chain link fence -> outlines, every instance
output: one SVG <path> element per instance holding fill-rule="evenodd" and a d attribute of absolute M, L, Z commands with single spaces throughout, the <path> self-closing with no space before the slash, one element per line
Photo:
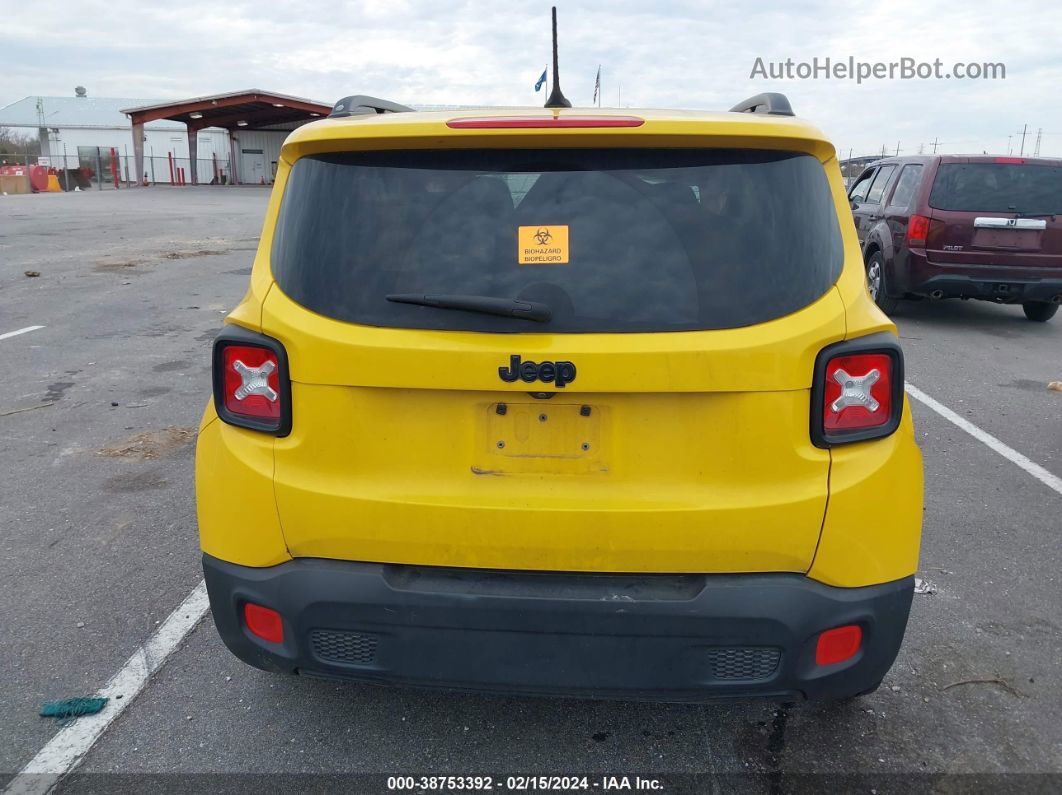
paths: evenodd
<path fill-rule="evenodd" d="M 5 189 L 9 192 L 35 192 L 47 190 L 61 190 L 65 191 L 132 187 L 136 182 L 135 157 L 104 147 L 78 147 L 78 153 L 53 156 L 29 154 L 0 154 L 0 176 L 5 177 Z M 144 154 L 144 179 L 149 184 L 192 184 L 191 161 L 186 157 L 167 155 Z M 196 158 L 198 184 L 228 185 L 232 183 L 232 172 L 228 158 Z M 48 181 L 48 176 L 56 176 L 54 182 Z"/>

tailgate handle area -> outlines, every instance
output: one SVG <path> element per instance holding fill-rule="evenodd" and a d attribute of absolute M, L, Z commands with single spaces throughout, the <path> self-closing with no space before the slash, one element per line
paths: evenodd
<path fill-rule="evenodd" d="M 1046 230 L 1046 220 L 1042 219 L 1020 218 L 977 217 L 974 222 L 975 228 L 1004 229 L 1041 230 Z"/>

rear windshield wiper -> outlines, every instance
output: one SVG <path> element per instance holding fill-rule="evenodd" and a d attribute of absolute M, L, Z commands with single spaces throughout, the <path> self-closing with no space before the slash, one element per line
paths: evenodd
<path fill-rule="evenodd" d="M 522 319 L 540 322 L 548 322 L 553 315 L 548 304 L 506 298 L 470 295 L 452 295 L 408 293 L 386 295 L 386 300 L 393 302 L 427 306 L 445 309 L 454 309 Z"/>
<path fill-rule="evenodd" d="M 1041 217 L 1050 218 L 1054 220 L 1057 213 L 1045 212 L 1047 213 L 1016 212 L 1016 218 L 1034 218 Z"/>

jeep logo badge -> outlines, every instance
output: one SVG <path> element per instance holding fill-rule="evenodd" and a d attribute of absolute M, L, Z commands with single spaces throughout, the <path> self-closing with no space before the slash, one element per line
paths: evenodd
<path fill-rule="evenodd" d="M 539 380 L 545 383 L 554 383 L 558 388 L 562 388 L 576 379 L 576 368 L 573 362 L 565 361 L 535 363 L 531 361 L 521 361 L 520 355 L 511 355 L 509 367 L 502 366 L 498 368 L 500 378 L 505 382 L 512 383 L 520 380 L 529 383 Z"/>

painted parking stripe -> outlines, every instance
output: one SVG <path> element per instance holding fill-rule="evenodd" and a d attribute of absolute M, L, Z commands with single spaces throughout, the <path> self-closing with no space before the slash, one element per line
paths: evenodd
<path fill-rule="evenodd" d="M 1062 479 L 956 413 L 924 393 L 907 381 L 906 390 L 909 395 L 993 450 L 1056 492 L 1062 495 Z"/>
<path fill-rule="evenodd" d="M 17 336 L 22 334 L 45 328 L 43 325 L 34 325 L 13 331 L 0 334 L 0 340 L 2 340 Z"/>
<path fill-rule="evenodd" d="M 3 792 L 21 795 L 43 795 L 51 790 L 62 777 L 77 767 L 88 751 L 119 715 L 127 708 L 169 657 L 207 612 L 209 604 L 204 580 L 200 582 L 166 619 L 148 640 L 137 649 L 125 664 L 95 696 L 109 699 L 103 710 L 95 715 L 80 717 L 59 731 L 9 783 Z"/>

